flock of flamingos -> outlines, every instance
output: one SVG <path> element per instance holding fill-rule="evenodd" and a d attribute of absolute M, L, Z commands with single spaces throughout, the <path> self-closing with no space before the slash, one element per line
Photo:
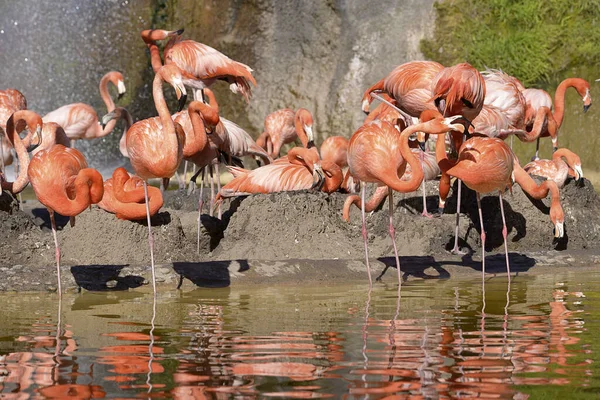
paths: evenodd
<path fill-rule="evenodd" d="M 150 219 L 163 205 L 162 190 L 148 185 L 148 179 L 160 178 L 164 184 L 175 175 L 182 160 L 192 162 L 198 169 L 193 181 L 207 169 L 210 175 L 211 197 L 210 212 L 219 207 L 223 198 L 245 194 L 311 189 L 329 193 L 340 190 L 352 193 L 360 186 L 360 195 L 351 194 L 344 205 L 343 216 L 347 221 L 353 203 L 361 208 L 366 262 L 371 284 L 365 213 L 375 208 L 389 195 L 389 231 L 394 247 L 399 283 L 400 268 L 393 228 L 393 192 L 414 192 L 426 180 L 435 179 L 440 174 L 438 215 L 443 213 L 452 177 L 459 178 L 456 228 L 458 232 L 461 182 L 477 193 L 481 231 L 483 270 L 485 274 L 485 232 L 482 219 L 480 193 L 498 192 L 504 222 L 502 194 L 516 182 L 533 198 L 540 199 L 552 194 L 550 217 L 557 237 L 563 236 L 564 217 L 558 192 L 569 176 L 579 179 L 583 176 L 579 156 L 565 148 L 558 149 L 558 132 L 564 117 L 564 96 L 567 88 L 574 87 L 582 98 L 585 112 L 591 105 L 590 84 L 581 78 L 566 79 L 558 87 L 554 100 L 543 89 L 525 89 L 518 79 L 497 70 L 478 71 L 467 63 L 446 67 L 433 61 L 413 61 L 400 65 L 366 91 L 362 100 L 362 110 L 368 114 L 364 123 L 348 140 L 342 136 L 326 138 L 319 151 L 314 144 L 311 113 L 305 109 L 276 111 L 266 117 L 264 133 L 255 141 L 240 127 L 220 116 L 217 101 L 209 87 L 218 80 L 229 82 L 232 91 L 249 101 L 255 80 L 249 67 L 233 60 L 207 45 L 182 38 L 183 31 L 145 30 L 140 35 L 149 48 L 154 72 L 153 97 L 158 116 L 133 123 L 127 109 L 116 107 L 108 91 L 108 82 L 115 84 L 120 97 L 125 91 L 123 76 L 117 72 L 107 73 L 100 82 L 100 93 L 109 111 L 100 121 L 93 107 L 81 103 L 66 105 L 42 117 L 27 108 L 24 96 L 15 89 L 0 90 L 0 123 L 6 134 L 0 147 L 2 168 L 11 163 L 13 148 L 18 156 L 19 172 L 14 182 L 8 182 L 0 175 L 1 188 L 17 195 L 30 182 L 37 197 L 49 210 L 56 249 L 58 290 L 61 294 L 60 255 L 53 213 L 74 217 L 94 203 L 122 219 L 137 220 L 147 217 L 153 282 L 155 291 L 153 244 Z M 82 153 L 70 146 L 70 141 L 100 137 L 111 132 L 120 118 L 126 122 L 126 129 L 120 143 L 121 153 L 130 159 L 135 175 L 119 167 L 105 183 L 99 172 L 89 167 Z M 522 141 L 532 142 L 550 136 L 555 150 L 551 161 L 536 159 L 523 167 L 504 139 L 515 135 Z M 221 188 L 217 178 L 218 194 L 214 194 L 213 170 L 218 178 L 220 162 L 227 164 L 235 179 Z M 172 86 L 179 101 L 179 112 L 171 115 L 163 94 L 163 83 Z M 239 157 L 253 155 L 262 166 L 253 170 L 244 169 Z M 280 157 L 281 147 L 298 137 L 303 147 L 293 147 L 286 156 Z M 378 185 L 372 197 L 367 200 L 365 186 L 369 181 Z M 503 231 L 507 270 L 511 279 L 506 241 L 507 230 L 505 222 Z M 186 103 L 187 88 L 192 88 L 195 99 L 181 112 Z M 164 64 L 156 41 L 168 40 L 163 51 Z M 435 152 L 426 151 L 428 139 L 435 143 Z M 370 105 L 374 98 L 383 101 L 370 112 Z M 540 185 L 529 174 L 547 177 Z M 202 209 L 202 184 L 200 188 L 199 213 Z M 424 204 L 423 216 L 430 216 Z M 453 252 L 460 252 L 456 241 Z"/>

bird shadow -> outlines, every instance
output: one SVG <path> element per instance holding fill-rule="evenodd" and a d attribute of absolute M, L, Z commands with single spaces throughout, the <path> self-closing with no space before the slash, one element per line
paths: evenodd
<path fill-rule="evenodd" d="M 460 266 L 472 269 L 478 271 L 482 271 L 482 265 L 481 261 L 473 260 L 471 253 L 461 257 L 461 260 L 443 260 L 443 255 L 439 260 L 432 256 L 406 256 L 400 257 L 400 263 L 402 274 L 403 283 L 411 276 L 422 279 L 447 279 L 451 277 L 450 272 L 443 266 Z M 537 265 L 534 258 L 518 253 L 509 253 L 509 260 L 511 273 L 516 273 L 525 272 Z M 486 273 L 496 274 L 506 272 L 506 263 L 504 253 L 486 255 Z M 376 259 L 386 265 L 381 273 L 376 279 L 380 281 L 390 268 L 396 269 L 395 257 L 381 257 Z M 432 274 L 425 271 L 432 267 L 438 274 Z"/>
<path fill-rule="evenodd" d="M 36 208 L 31 210 L 33 217 L 42 221 L 40 225 L 39 224 L 40 228 L 50 230 L 51 228 L 50 215 L 48 209 L 44 207 Z M 60 230 L 69 223 L 71 217 L 66 217 L 59 214 L 55 212 L 54 216 L 57 230 Z"/>
<path fill-rule="evenodd" d="M 129 264 L 122 265 L 93 265 L 71 266 L 71 272 L 78 286 L 89 291 L 121 291 L 139 287 L 144 284 L 144 277 L 133 275 L 123 276 L 119 276 L 122 269 Z M 114 286 L 109 286 L 108 282 L 116 282 Z"/>
<path fill-rule="evenodd" d="M 400 266 L 402 274 L 402 280 L 406 281 L 410 275 L 417 278 L 426 279 L 446 279 L 450 278 L 450 274 L 447 270 L 443 268 L 441 264 L 435 260 L 434 256 L 400 256 Z M 381 257 L 377 259 L 386 266 L 376 280 L 381 280 L 388 270 L 390 268 L 396 268 L 396 264 L 395 257 Z M 437 275 L 425 273 L 428 268 L 433 268 L 437 273 Z"/>
<path fill-rule="evenodd" d="M 243 272 L 249 270 L 250 268 L 247 260 L 229 260 L 225 261 L 189 262 L 173 262 L 173 270 L 181 277 L 177 288 L 180 289 L 183 283 L 184 278 L 189 280 L 197 286 L 205 288 L 219 288 L 230 287 L 231 281 L 230 268 L 238 264 L 236 272 Z"/>

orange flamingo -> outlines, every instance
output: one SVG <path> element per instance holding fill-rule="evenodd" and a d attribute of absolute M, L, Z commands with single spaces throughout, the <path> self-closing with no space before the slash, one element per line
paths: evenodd
<path fill-rule="evenodd" d="M 60 215 L 73 217 L 79 214 L 92 204 L 97 204 L 103 197 L 103 184 L 101 174 L 94 169 L 88 168 L 85 158 L 79 151 L 58 144 L 53 146 L 48 150 L 42 150 L 34 156 L 29 164 L 28 171 L 29 178 L 35 193 L 39 201 L 48 208 L 56 250 L 56 260 L 58 280 L 58 293 L 61 295 L 60 252 L 56 232 L 54 213 L 58 211 Z"/>
<path fill-rule="evenodd" d="M 224 186 L 217 197 L 218 202 L 223 198 L 258 193 L 273 193 L 285 191 L 296 191 L 320 187 L 323 192 L 330 193 L 339 189 L 343 179 L 342 170 L 335 163 L 325 160 L 321 160 L 309 149 L 293 147 L 287 155 L 289 162 L 276 162 L 250 171 L 234 167 L 228 167 L 234 175 L 234 179 Z"/>
<path fill-rule="evenodd" d="M 108 212 L 115 214 L 117 218 L 125 220 L 140 220 L 146 217 L 145 198 L 143 184 L 143 180 L 136 176 L 132 176 L 123 168 L 117 168 L 113 173 L 112 178 L 107 179 L 104 183 L 104 194 L 98 206 Z M 158 188 L 152 187 L 148 187 L 149 207 L 151 216 L 155 215 L 163 205 L 163 199 L 162 194 Z M 118 191 L 121 201 L 117 200 L 116 192 Z"/>
<path fill-rule="evenodd" d="M 26 148 L 16 129 L 23 129 L 26 127 L 20 122 L 24 122 L 31 132 L 35 132 L 40 136 L 43 124 L 41 117 L 33 111 L 25 110 L 19 110 L 12 114 L 6 124 L 6 128 L 7 140 L 16 151 L 18 156 L 21 168 L 13 183 L 5 181 L 3 175 L 0 174 L 0 185 L 3 190 L 7 190 L 13 194 L 17 194 L 24 190 L 29 182 L 28 173 L 28 169 L 30 158 Z"/>
<path fill-rule="evenodd" d="M 370 104 L 372 100 L 371 92 L 384 92 L 394 99 L 398 108 L 413 117 L 418 117 L 426 109 L 431 108 L 430 100 L 431 98 L 431 85 L 435 78 L 445 67 L 437 62 L 429 61 L 412 61 L 400 65 L 390 72 L 388 76 L 376 83 L 364 92 L 362 103 L 362 108 L 363 112 L 368 113 Z"/>
<path fill-rule="evenodd" d="M 246 65 L 233 60 L 211 47 L 191 40 L 181 40 L 182 29 L 177 31 L 155 30 L 144 30 L 141 34 L 142 38 L 150 49 L 152 65 L 155 73 L 162 65 L 156 41 L 160 40 L 169 39 L 164 51 L 165 65 L 174 64 L 181 70 L 184 84 L 195 89 L 202 90 L 209 87 L 217 80 L 223 80 L 229 83 L 232 92 L 241 94 L 248 102 L 251 95 L 251 83 L 256 87 L 256 82 L 252 74 L 252 69 Z"/>
<path fill-rule="evenodd" d="M 349 171 L 347 157 L 347 152 L 349 141 L 347 138 L 340 136 L 330 136 L 323 141 L 320 149 L 321 159 L 333 162 L 341 168 L 344 175 L 344 179 L 341 186 L 341 190 L 351 193 L 355 192 L 357 183 L 351 175 Z"/>
<path fill-rule="evenodd" d="M 268 115 L 265 119 L 265 127 L 264 131 L 257 140 L 257 144 L 268 151 L 266 152 L 274 159 L 280 157 L 280 151 L 282 146 L 291 142 L 300 137 L 298 132 L 303 131 L 309 138 L 309 142 L 314 140 L 312 131 L 313 121 L 312 114 L 306 109 L 300 108 L 295 112 L 291 109 L 287 108 L 278 110 Z"/>
<path fill-rule="evenodd" d="M 401 133 L 396 130 L 392 124 L 380 121 L 374 121 L 359 128 L 354 134 L 350 140 L 348 151 L 348 161 L 351 174 L 362 182 L 373 182 L 378 184 L 380 194 L 387 185 L 389 200 L 389 233 L 393 244 L 398 275 L 398 281 L 401 285 L 400 265 L 395 240 L 395 233 L 393 225 L 393 190 L 401 192 L 411 192 L 417 189 L 423 179 L 423 170 L 419 161 L 411 151 L 408 145 L 408 136 L 419 131 L 430 133 L 444 133 L 458 128 L 452 124 L 456 117 L 447 119 L 439 118 L 433 119 L 438 113 L 434 111 L 422 115 L 421 119 L 426 122 L 408 127 Z M 367 236 L 365 216 L 365 186 L 361 185 L 361 197 L 352 194 L 345 201 L 343 213 L 345 219 L 349 221 L 349 210 L 352 204 L 361 205 L 362 225 L 362 233 L 364 242 L 366 262 L 370 285 L 372 284 L 368 254 Z M 408 181 L 401 181 L 407 162 L 412 168 L 412 179 Z"/>
<path fill-rule="evenodd" d="M 15 112 L 21 110 L 27 110 L 27 103 L 23 94 L 19 91 L 15 89 L 7 89 L 5 90 L 0 90 L 0 128 L 3 128 L 0 132 L 0 159 L 1 171 L 4 172 L 6 165 L 12 164 L 13 158 L 10 150 L 11 148 L 10 144 L 2 131 L 6 131 L 6 124 L 11 115 Z"/>
<path fill-rule="evenodd" d="M 566 90 L 571 87 L 575 88 L 582 99 L 584 114 L 592 104 L 592 99 L 590 93 L 590 85 L 586 80 L 579 78 L 567 78 L 560 83 L 556 90 L 554 100 L 554 112 L 548 116 L 548 129 L 542 131 L 537 139 L 536 152 L 534 159 L 538 159 L 539 149 L 539 138 L 551 136 L 552 142 L 554 152 L 558 149 L 558 130 L 561 126 L 564 118 Z M 552 99 L 550 95 L 541 89 L 525 89 L 523 93 L 531 109 L 526 120 L 527 130 L 531 130 L 534 122 L 533 116 L 536 115 L 540 107 L 552 108 Z M 549 129 L 552 126 L 556 128 L 553 130 Z"/>
<path fill-rule="evenodd" d="M 116 124 L 116 120 L 112 121 L 104 127 L 99 124 L 98 116 L 93 107 L 83 103 L 73 103 L 61 107 L 47 114 L 43 118 L 43 122 L 55 122 L 62 126 L 68 136 L 72 141 L 83 139 L 92 139 L 106 136 L 112 132 Z M 116 71 L 111 71 L 104 75 L 101 80 L 99 86 L 101 96 L 109 113 L 115 109 L 114 102 L 108 91 L 108 83 L 111 82 L 117 87 L 119 99 L 125 92 L 125 87 L 122 74 Z"/>
<path fill-rule="evenodd" d="M 574 177 L 577 181 L 584 177 L 581 165 L 581 161 L 578 155 L 566 148 L 562 148 L 557 150 L 553 153 L 552 160 L 539 160 L 533 161 L 525 165 L 523 168 L 528 174 L 544 177 L 553 181 L 557 184 L 559 188 L 563 187 L 568 176 Z"/>
<path fill-rule="evenodd" d="M 151 227 L 148 188 L 147 180 L 151 178 L 162 178 L 167 181 L 176 171 L 181 161 L 183 154 L 183 145 L 185 141 L 185 134 L 179 124 L 174 124 L 168 109 L 164 96 L 162 86 L 165 81 L 174 87 L 180 106 L 185 104 L 186 92 L 179 69 L 173 65 L 163 66 L 156 74 L 153 83 L 153 94 L 155 105 L 159 116 L 136 122 L 126 133 L 126 146 L 134 172 L 144 181 L 144 187 L 147 219 L 149 235 L 149 242 L 153 283 L 153 288 L 156 292 L 154 264 L 153 241 Z M 127 202 L 119 197 L 119 192 L 114 192 L 118 201 Z"/>

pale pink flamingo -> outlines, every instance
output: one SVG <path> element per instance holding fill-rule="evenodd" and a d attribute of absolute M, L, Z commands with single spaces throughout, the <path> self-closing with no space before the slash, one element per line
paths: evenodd
<path fill-rule="evenodd" d="M 85 158 L 79 151 L 58 144 L 53 146 L 48 150 L 42 150 L 32 158 L 28 168 L 28 173 L 31 184 L 39 201 L 48 208 L 56 250 L 56 260 L 58 280 L 58 292 L 61 296 L 60 252 L 56 232 L 54 213 L 58 211 L 60 215 L 73 217 L 79 214 L 91 205 L 99 202 L 103 195 L 103 184 L 101 174 L 94 169 L 88 168 Z"/>
<path fill-rule="evenodd" d="M 169 39 L 164 51 L 164 65 L 174 64 L 181 70 L 184 84 L 195 89 L 202 90 L 209 87 L 217 80 L 222 80 L 228 82 L 232 92 L 240 94 L 248 101 L 251 95 L 251 83 L 256 87 L 256 82 L 252 74 L 252 69 L 246 65 L 233 60 L 211 47 L 191 40 L 182 40 L 180 36 L 183 32 L 182 28 L 178 31 L 154 30 L 144 30 L 141 34 L 142 38 L 150 49 L 152 65 L 155 73 L 162 64 L 156 41 L 160 40 Z"/>
<path fill-rule="evenodd" d="M 348 151 L 348 162 L 352 175 L 362 182 L 373 182 L 378 184 L 380 194 L 387 185 L 389 200 L 389 233 L 393 244 L 398 276 L 398 283 L 401 284 L 401 274 L 393 224 L 393 190 L 405 193 L 417 190 L 423 179 L 423 170 L 420 162 L 411 151 L 408 145 L 408 136 L 419 131 L 430 133 L 444 133 L 457 128 L 452 123 L 456 117 L 445 119 L 441 118 L 431 119 L 439 113 L 433 112 L 422 115 L 423 123 L 410 126 L 400 133 L 389 122 L 375 121 L 358 128 L 350 140 Z M 365 185 L 361 186 L 361 197 L 354 195 L 349 196 L 345 201 L 343 214 L 345 219 L 349 221 L 349 209 L 353 203 L 361 206 L 362 226 L 366 262 L 370 285 L 372 284 L 368 254 L 367 236 L 365 214 Z M 401 178 L 408 162 L 412 169 L 412 180 L 402 182 Z"/>
<path fill-rule="evenodd" d="M 328 193 L 338 190 L 343 180 L 342 170 L 333 162 L 319 159 L 315 154 L 308 149 L 297 147 L 293 147 L 288 154 L 289 163 L 277 162 L 249 171 L 235 167 L 228 167 L 234 176 L 233 180 L 224 186 L 217 197 L 218 202 L 221 198 L 260 193 L 273 193 L 285 191 L 295 191 L 315 188 L 319 186 L 321 191 Z"/>
<path fill-rule="evenodd" d="M 525 165 L 523 168 L 529 175 L 534 175 L 544 177 L 553 181 L 557 184 L 559 188 L 563 188 L 568 176 L 574 177 L 577 181 L 584 177 L 581 165 L 581 161 L 578 155 L 566 148 L 562 148 L 557 150 L 553 153 L 552 160 L 539 160 L 533 161 Z"/>
<path fill-rule="evenodd" d="M 300 108 L 295 112 L 291 109 L 287 108 L 278 110 L 268 115 L 265 119 L 265 126 L 264 131 L 257 140 L 257 144 L 267 151 L 270 157 L 274 159 L 280 157 L 280 151 L 283 145 L 293 142 L 299 136 L 298 132 L 303 131 L 309 138 L 309 142 L 314 140 L 312 131 L 313 121 L 312 114 L 306 109 Z"/>
<path fill-rule="evenodd" d="M 162 86 L 165 81 L 174 87 L 178 99 L 181 105 L 185 103 L 186 92 L 179 69 L 173 65 L 163 66 L 156 74 L 153 83 L 153 97 L 159 116 L 136 122 L 126 133 L 126 146 L 134 172 L 144 181 L 144 187 L 150 251 L 153 285 L 154 293 L 156 291 L 153 244 L 150 216 L 148 189 L 147 181 L 151 178 L 161 178 L 166 181 L 175 173 L 181 161 L 183 154 L 183 145 L 185 141 L 185 134 L 179 124 L 174 124 L 165 101 Z M 118 201 L 124 201 L 119 198 L 119 193 L 115 192 Z"/>
<path fill-rule="evenodd" d="M 5 134 L 7 121 L 14 112 L 27 109 L 27 103 L 23 94 L 19 91 L 15 89 L 8 89 L 4 90 L 0 90 L 0 128 L 3 128 L 0 132 L 0 161 L 1 171 L 5 173 L 5 166 L 13 163 L 13 157 L 11 153 L 11 147 Z"/>
<path fill-rule="evenodd" d="M 83 103 L 73 103 L 61 107 L 47 114 L 43 118 L 43 122 L 56 122 L 62 127 L 69 138 L 73 141 L 83 139 L 92 139 L 106 136 L 112 132 L 115 126 L 117 121 L 113 120 L 104 127 L 99 123 L 98 116 L 93 107 Z M 108 83 L 111 82 L 117 87 L 119 98 L 125 93 L 125 87 L 122 74 L 115 71 L 111 71 L 104 75 L 101 80 L 99 86 L 101 96 L 109 113 L 115 109 L 114 102 L 108 91 Z"/>

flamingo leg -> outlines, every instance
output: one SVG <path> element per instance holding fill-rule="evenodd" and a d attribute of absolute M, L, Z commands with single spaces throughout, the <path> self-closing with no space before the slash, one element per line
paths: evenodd
<path fill-rule="evenodd" d="M 195 193 L 196 188 L 197 188 L 195 180 L 194 182 L 190 182 L 190 186 L 192 193 Z M 197 166 L 195 163 L 193 166 L 193 176 L 195 176 L 197 171 Z"/>
<path fill-rule="evenodd" d="M 478 208 L 479 217 L 480 221 L 481 235 L 480 234 L 482 245 L 482 280 L 484 279 L 485 273 L 485 242 L 486 236 L 483 223 L 482 212 L 480 197 L 480 195 L 477 191 L 476 195 Z"/>
<path fill-rule="evenodd" d="M 146 180 L 145 182 L 144 180 L 143 187 L 144 185 L 145 201 L 147 217 L 148 231 L 148 236 L 150 251 L 151 264 L 152 280 L 153 292 L 156 293 L 155 265 L 154 264 L 154 242 L 152 234 L 151 225 L 150 213 L 148 195 L 148 189 Z"/>
<path fill-rule="evenodd" d="M 211 165 L 209 166 L 210 180 L 210 188 L 211 192 L 210 203 L 209 215 L 212 217 L 214 213 L 214 204 L 215 200 L 214 185 L 214 181 L 213 166 Z"/>
<path fill-rule="evenodd" d="M 216 175 L 217 185 L 217 193 L 220 193 L 221 189 L 221 182 L 220 178 L 221 178 L 219 170 L 219 164 L 218 162 L 215 166 Z M 218 219 L 221 219 L 222 217 L 222 202 L 219 202 L 218 207 Z"/>
<path fill-rule="evenodd" d="M 532 159 L 532 161 L 540 160 L 539 159 L 539 153 L 540 139 L 538 136 L 536 143 L 536 151 L 535 155 Z"/>
<path fill-rule="evenodd" d="M 505 253 L 506 259 L 507 273 L 509 285 L 510 285 L 510 269 L 508 252 L 507 243 L 507 229 L 503 205 L 503 199 L 502 194 L 503 193 L 499 192 L 499 196 L 501 213 L 502 217 L 503 225 L 502 236 L 503 234 Z"/>
<path fill-rule="evenodd" d="M 372 282 L 370 266 L 369 262 L 368 245 L 367 241 L 368 239 L 366 227 L 365 210 L 366 185 L 363 184 L 361 190 L 361 206 L 362 228 L 362 234 L 364 241 L 366 263 L 369 281 L 369 287 L 372 288 Z"/>
<path fill-rule="evenodd" d="M 458 245 L 459 233 L 460 215 L 461 193 L 462 181 L 458 179 L 457 198 L 456 223 L 455 224 L 455 241 L 453 249 L 451 251 L 452 254 L 456 254 L 463 255 L 467 253 L 466 251 L 460 249 Z"/>
<path fill-rule="evenodd" d="M 59 298 L 62 297 L 61 277 L 60 264 L 60 259 L 61 255 L 57 237 L 56 226 L 54 215 L 54 210 L 49 210 L 51 225 L 55 246 L 55 254 L 57 271 L 58 287 L 58 292 Z"/>
<path fill-rule="evenodd" d="M 423 179 L 422 184 L 422 190 L 423 206 L 423 210 L 421 215 L 428 218 L 432 218 L 433 216 L 432 214 L 428 213 L 426 202 L 426 194 L 425 179 Z M 421 169 L 422 167 L 423 169 L 424 157 L 424 152 L 420 152 Z"/>
<path fill-rule="evenodd" d="M 201 180 L 200 193 L 198 205 L 198 209 L 197 230 L 197 252 L 199 255 L 200 251 L 200 235 L 201 219 L 201 215 L 204 202 L 203 201 L 204 176 L 205 168 L 202 168 L 201 173 Z"/>
<path fill-rule="evenodd" d="M 178 178 L 179 184 L 179 188 L 181 189 L 185 189 L 185 183 L 187 176 L 188 164 L 188 160 L 184 161 L 184 166 L 183 177 L 179 179 Z"/>
<path fill-rule="evenodd" d="M 4 134 L 0 129 L 0 156 L 1 170 L 0 172 L 5 173 L 4 154 L 3 144 L 4 138 Z"/>
<path fill-rule="evenodd" d="M 398 279 L 398 284 L 401 285 L 402 278 L 400 266 L 400 263 L 395 240 L 395 230 L 393 224 L 393 210 L 394 206 L 393 195 L 393 190 L 390 188 L 388 188 L 389 215 L 389 234 L 391 238 L 394 250 L 396 264 Z"/>

